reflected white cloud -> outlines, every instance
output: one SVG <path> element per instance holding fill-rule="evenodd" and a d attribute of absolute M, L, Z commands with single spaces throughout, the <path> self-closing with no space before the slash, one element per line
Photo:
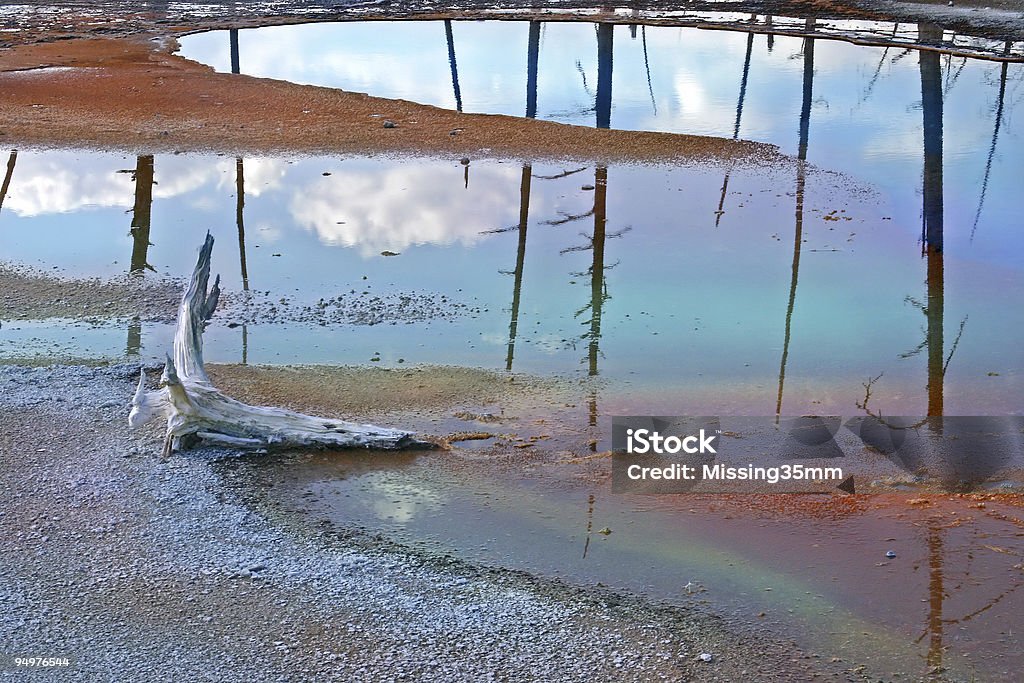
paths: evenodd
<path fill-rule="evenodd" d="M 373 511 L 381 520 L 405 523 L 413 520 L 419 513 L 437 510 L 447 501 L 447 495 L 413 484 L 375 477 L 369 488 L 376 498 L 371 504 Z"/>
<path fill-rule="evenodd" d="M 472 193 L 467 193 L 461 182 L 462 176 L 433 166 L 417 164 L 337 172 L 296 191 L 290 203 L 290 211 L 297 224 L 315 233 L 327 244 L 358 248 L 364 258 L 377 255 L 386 250 L 398 251 L 416 244 L 451 244 L 472 245 L 485 238 L 482 232 L 503 226 L 518 216 L 518 193 L 520 169 L 512 167 L 488 167 L 471 170 Z"/>
<path fill-rule="evenodd" d="M 41 153 L 20 152 L 3 209 L 23 217 L 35 217 L 43 214 L 71 212 L 90 207 L 130 207 L 133 202 L 134 185 L 130 173 L 118 173 L 119 170 L 135 169 L 134 159 L 125 159 L 122 163 L 108 158 L 106 167 L 100 170 L 93 165 L 76 164 L 71 153 Z"/>
<path fill-rule="evenodd" d="M 122 207 L 128 210 L 134 205 L 136 188 L 133 175 L 137 162 L 137 157 L 109 155 L 91 155 L 85 163 L 78 152 L 62 151 L 44 153 L 24 151 L 19 154 L 3 209 L 25 218 L 90 209 Z M 235 192 L 236 161 L 229 158 L 159 155 L 154 162 L 153 200 L 174 198 L 195 193 L 189 200 L 195 208 L 211 210 L 222 203 L 224 198 Z M 244 159 L 245 190 L 247 197 L 257 197 L 270 190 L 279 190 L 283 185 L 288 166 L 287 161 L 273 158 Z"/>
<path fill-rule="evenodd" d="M 285 179 L 289 166 L 288 162 L 282 159 L 268 158 L 245 158 L 243 162 L 243 169 L 246 195 L 250 197 L 258 197 L 267 192 L 282 189 Z M 232 179 L 234 178 L 232 170 Z"/>

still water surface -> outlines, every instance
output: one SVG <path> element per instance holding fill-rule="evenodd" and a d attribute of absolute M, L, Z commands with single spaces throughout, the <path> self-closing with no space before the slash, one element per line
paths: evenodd
<path fill-rule="evenodd" d="M 922 414 L 937 401 L 948 414 L 1019 414 L 1022 312 L 1024 237 L 1012 224 L 989 224 L 972 238 L 966 226 L 945 232 L 943 251 L 922 256 L 919 208 L 905 209 L 898 192 L 854 185 L 842 177 L 797 166 L 777 169 L 710 164 L 670 167 L 589 167 L 454 160 L 391 160 L 379 158 L 242 159 L 180 155 L 132 158 L 103 153 L 21 151 L 0 216 L 0 259 L 70 276 L 115 276 L 132 270 L 178 277 L 190 271 L 195 249 L 207 229 L 218 239 L 214 267 L 237 296 L 246 289 L 296 308 L 338 295 L 399 297 L 410 293 L 466 305 L 449 318 L 380 325 L 253 324 L 242 327 L 226 313 L 206 334 L 209 361 L 264 363 L 365 363 L 380 353 L 381 365 L 439 363 L 557 375 L 608 383 L 606 414 L 644 408 L 662 413 L 714 410 L 724 414 L 797 414 L 809 410 L 851 414 L 867 379 L 883 374 L 872 394 L 888 414 Z M 142 321 L 141 337 L 127 347 L 125 327 L 75 328 L 74 354 L 105 357 L 133 354 L 160 359 L 170 340 L 170 326 Z M 3 326 L 0 349 L 10 357 L 69 341 L 59 321 L 29 321 Z M 971 206 L 953 202 L 946 207 L 947 224 L 971 213 Z M 717 215 L 722 179 L 729 174 L 728 211 Z"/>

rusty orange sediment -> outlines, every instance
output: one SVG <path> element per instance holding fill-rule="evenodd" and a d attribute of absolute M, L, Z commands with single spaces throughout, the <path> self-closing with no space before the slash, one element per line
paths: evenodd
<path fill-rule="evenodd" d="M 83 38 L 19 45 L 0 52 L 0 144 L 7 146 L 79 146 L 130 150 L 268 153 L 325 153 L 400 154 L 545 159 L 582 159 L 635 162 L 748 158 L 766 161 L 783 158 L 773 146 L 715 138 L 663 133 L 605 130 L 497 115 L 465 114 L 400 100 L 389 100 L 352 92 L 218 72 L 173 54 L 175 40 L 142 34 L 118 38 Z M 384 128 L 385 119 L 398 124 L 393 128 Z"/>

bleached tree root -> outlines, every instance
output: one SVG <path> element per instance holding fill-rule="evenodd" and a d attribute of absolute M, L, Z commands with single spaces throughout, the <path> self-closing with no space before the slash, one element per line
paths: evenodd
<path fill-rule="evenodd" d="M 202 351 L 202 334 L 216 307 L 220 295 L 219 276 L 209 289 L 210 262 L 214 239 L 207 234 L 190 281 L 179 306 L 172 356 L 168 356 L 158 390 L 147 390 L 145 372 L 141 373 L 129 418 L 130 427 L 137 427 L 163 415 L 167 421 L 164 456 L 199 442 L 246 450 L 264 451 L 297 448 L 352 448 L 385 449 L 434 448 L 435 444 L 415 438 L 412 432 L 311 416 L 280 408 L 251 406 L 226 396 L 213 386 L 205 370 Z"/>

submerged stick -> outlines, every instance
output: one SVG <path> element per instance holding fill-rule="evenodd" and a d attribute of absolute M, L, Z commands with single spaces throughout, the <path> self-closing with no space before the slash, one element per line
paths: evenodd
<path fill-rule="evenodd" d="M 145 373 L 141 372 L 129 417 L 129 426 L 135 428 L 161 415 L 167 419 L 164 456 L 198 442 L 239 449 L 263 451 L 296 448 L 358 448 L 381 449 L 433 448 L 434 444 L 416 439 L 412 432 L 311 416 L 280 408 L 251 406 L 226 396 L 213 386 L 206 373 L 202 353 L 202 334 L 217 305 L 220 293 L 219 278 L 209 288 L 210 262 L 214 240 L 208 233 L 190 281 L 180 302 L 172 354 L 167 357 L 159 389 L 147 391 Z"/>

